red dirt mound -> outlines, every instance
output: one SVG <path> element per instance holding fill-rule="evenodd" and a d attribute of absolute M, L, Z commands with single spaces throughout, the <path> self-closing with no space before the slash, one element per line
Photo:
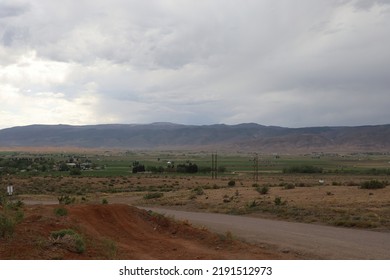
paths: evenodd
<path fill-rule="evenodd" d="M 0 239 L 0 259 L 280 259 L 293 258 L 291 256 L 237 241 L 230 235 L 216 235 L 204 229 L 194 228 L 186 222 L 175 221 L 160 215 L 126 205 L 101 205 L 41 206 L 24 207 L 24 220 L 17 225 L 12 236 Z M 71 238 L 61 240 L 52 237 L 50 233 L 64 229 L 70 229 L 82 239 L 83 245 L 82 250 L 75 249 Z M 56 216 L 55 210 L 62 207 L 67 210 L 66 216 Z"/>

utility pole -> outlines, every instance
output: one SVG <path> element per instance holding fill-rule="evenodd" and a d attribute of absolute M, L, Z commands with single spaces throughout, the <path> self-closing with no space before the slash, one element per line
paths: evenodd
<path fill-rule="evenodd" d="M 213 152 L 212 157 L 212 168 L 211 166 L 212 179 L 217 179 L 218 171 L 217 156 L 216 152 L 215 155 Z"/>
<path fill-rule="evenodd" d="M 256 152 L 255 155 L 253 159 L 253 178 L 256 184 L 258 182 L 258 178 L 259 168 L 258 170 L 259 162 L 258 155 Z"/>

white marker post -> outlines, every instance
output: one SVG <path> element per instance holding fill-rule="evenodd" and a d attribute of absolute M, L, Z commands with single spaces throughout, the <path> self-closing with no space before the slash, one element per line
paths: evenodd
<path fill-rule="evenodd" d="M 13 195 L 13 186 L 11 185 L 9 186 L 7 186 L 7 192 L 9 196 Z"/>

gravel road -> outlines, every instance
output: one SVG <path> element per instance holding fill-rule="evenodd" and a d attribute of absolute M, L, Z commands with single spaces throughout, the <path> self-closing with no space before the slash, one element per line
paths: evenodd
<path fill-rule="evenodd" d="M 250 242 L 254 242 L 266 244 L 275 245 L 282 250 L 289 251 L 289 250 L 319 259 L 343 260 L 378 259 L 390 260 L 390 233 L 365 230 L 341 228 L 328 226 L 271 220 L 251 217 L 226 215 L 221 214 L 179 211 L 157 208 L 143 208 L 170 216 L 180 220 L 189 220 L 193 225 L 204 226 L 213 231 L 221 233 L 225 233 L 229 230 L 233 235 Z"/>

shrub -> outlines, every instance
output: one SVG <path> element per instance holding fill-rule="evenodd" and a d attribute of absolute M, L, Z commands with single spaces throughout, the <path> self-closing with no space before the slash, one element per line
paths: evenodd
<path fill-rule="evenodd" d="M 69 173 L 71 176 L 77 176 L 81 175 L 81 169 L 76 167 L 77 168 L 72 168 Z"/>
<path fill-rule="evenodd" d="M 286 199 L 284 202 L 281 197 L 277 196 L 276 196 L 274 200 L 274 204 L 277 206 L 284 205 L 288 204 L 287 203 Z"/>
<path fill-rule="evenodd" d="M 10 237 L 13 235 L 16 224 L 22 221 L 24 217 L 24 213 L 22 209 L 20 209 L 23 205 L 24 204 L 20 201 L 15 202 L 11 202 L 4 196 L 0 196 L 0 204 L 2 207 L 0 213 L 0 238 L 5 237 Z"/>
<path fill-rule="evenodd" d="M 260 193 L 262 195 L 268 194 L 269 190 L 269 186 L 265 185 L 261 187 L 260 186 L 256 188 L 256 191 Z"/>
<path fill-rule="evenodd" d="M 102 204 L 108 204 L 108 200 L 105 198 L 103 199 L 102 200 Z"/>
<path fill-rule="evenodd" d="M 23 207 L 24 203 L 22 201 L 18 200 L 16 202 L 10 201 L 7 202 L 6 205 L 7 208 L 13 210 L 17 210 Z"/>
<path fill-rule="evenodd" d="M 248 209 L 249 208 L 254 208 L 258 206 L 259 206 L 259 202 L 258 202 L 255 200 L 252 201 L 247 204 Z"/>
<path fill-rule="evenodd" d="M 73 251 L 79 253 L 83 253 L 85 250 L 85 243 L 82 237 L 77 233 L 71 229 L 62 229 L 64 230 L 55 231 L 51 232 L 50 238 L 51 237 L 52 238 L 52 242 L 61 246 L 69 250 L 69 251 Z"/>
<path fill-rule="evenodd" d="M 0 237 L 8 237 L 13 235 L 16 222 L 11 216 L 0 213 Z"/>
<path fill-rule="evenodd" d="M 75 197 L 71 197 L 68 195 L 62 195 L 58 197 L 59 204 L 63 204 L 67 205 L 75 203 L 76 198 Z"/>
<path fill-rule="evenodd" d="M 196 187 L 193 191 L 195 194 L 199 196 L 199 195 L 203 195 L 204 193 L 204 191 L 202 187 Z"/>
<path fill-rule="evenodd" d="M 145 194 L 143 198 L 146 199 L 148 199 L 161 198 L 164 194 L 160 192 L 155 192 L 153 193 L 149 193 Z"/>
<path fill-rule="evenodd" d="M 308 165 L 297 165 L 299 166 L 294 166 L 288 167 L 283 169 L 283 173 L 322 173 L 323 171 L 323 169 L 319 167 Z"/>
<path fill-rule="evenodd" d="M 291 189 L 295 189 L 295 185 L 290 183 L 290 184 L 285 185 L 284 188 L 285 189 L 287 190 Z"/>
<path fill-rule="evenodd" d="M 228 182 L 228 186 L 232 186 L 231 187 L 235 186 L 236 183 L 235 180 L 231 180 Z"/>
<path fill-rule="evenodd" d="M 370 181 L 366 181 L 361 184 L 360 188 L 365 189 L 378 189 L 385 188 L 387 184 L 388 183 L 384 181 L 372 180 Z"/>
<path fill-rule="evenodd" d="M 75 235 L 76 233 L 71 229 L 62 229 L 64 230 L 55 231 L 51 232 L 51 237 L 55 239 L 62 238 L 66 235 Z"/>
<path fill-rule="evenodd" d="M 192 164 L 190 161 L 188 164 L 178 164 L 176 168 L 176 172 L 181 173 L 197 173 L 198 171 L 198 166 L 196 164 Z"/>
<path fill-rule="evenodd" d="M 68 212 L 67 209 L 60 207 L 62 208 L 55 208 L 54 211 L 55 215 L 58 216 L 67 216 Z"/>

